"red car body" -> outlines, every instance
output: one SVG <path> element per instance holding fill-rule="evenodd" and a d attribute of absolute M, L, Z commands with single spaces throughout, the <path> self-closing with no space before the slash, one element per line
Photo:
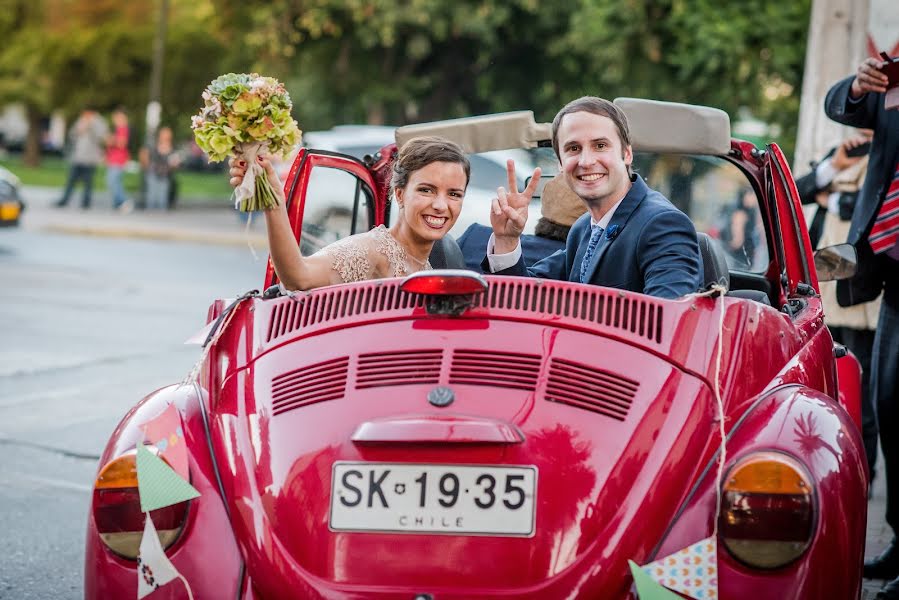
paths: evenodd
<path fill-rule="evenodd" d="M 764 276 L 774 283 L 776 307 L 741 298 L 714 296 L 663 300 L 629 292 L 566 282 L 487 276 L 488 290 L 459 315 L 433 313 L 422 295 L 401 290 L 402 281 L 391 279 L 327 287 L 290 297 L 247 297 L 221 319 L 230 303 L 219 299 L 210 307 L 209 322 L 219 321 L 220 336 L 211 344 L 196 384 L 163 388 L 144 398 L 117 427 L 100 462 L 101 466 L 134 449 L 141 437 L 139 426 L 174 403 L 182 415 L 192 483 L 202 495 L 191 501 L 180 534 L 166 553 L 199 598 L 634 598 L 628 560 L 645 565 L 715 532 L 719 393 L 727 435 L 725 473 L 742 458 L 760 451 L 782 453 L 800 463 L 813 484 L 814 522 L 810 543 L 796 560 L 775 569 L 752 568 L 718 545 L 720 598 L 859 598 L 867 502 L 866 466 L 858 424 L 858 370 L 852 356 L 835 359 L 833 340 L 824 324 L 812 254 L 794 184 L 781 151 L 773 144 L 761 153 L 748 143 L 733 140 L 728 157 L 759 193 L 772 258 Z M 382 530 L 350 531 L 332 526 L 338 475 L 383 464 L 503 468 L 528 466 L 535 477 L 533 529 L 520 535 L 455 534 L 453 515 L 427 526 L 443 532 L 398 532 L 386 521 Z M 286 183 L 291 220 L 300 238 L 308 174 L 317 165 L 332 165 L 357 177 L 371 194 L 372 222 L 381 224 L 388 214 L 387 181 L 393 145 L 365 164 L 345 156 L 302 150 Z M 136 562 L 109 551 L 98 533 L 95 501 L 87 525 L 85 598 L 132 597 L 136 586 Z M 505 490 L 495 497 L 517 505 L 519 477 L 506 474 Z M 152 594 L 159 598 L 185 598 L 181 584 L 171 583 Z M 432 400 L 435 387 L 453 392 L 448 406 Z M 367 502 L 379 506 L 378 489 L 369 486 Z M 456 489 L 460 499 L 474 498 L 477 491 Z"/>

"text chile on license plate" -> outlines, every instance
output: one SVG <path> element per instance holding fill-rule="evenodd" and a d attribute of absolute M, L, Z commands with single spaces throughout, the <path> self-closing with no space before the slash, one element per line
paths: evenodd
<path fill-rule="evenodd" d="M 419 533 L 443 533 L 503 536 L 530 536 L 534 535 L 537 469 L 533 466 L 431 465 L 396 463 L 337 462 L 333 466 L 329 527 L 336 531 L 369 531 Z"/>

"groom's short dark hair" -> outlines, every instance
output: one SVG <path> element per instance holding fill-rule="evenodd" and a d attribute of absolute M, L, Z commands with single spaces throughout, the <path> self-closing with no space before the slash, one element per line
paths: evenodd
<path fill-rule="evenodd" d="M 552 123 L 552 145 L 557 157 L 560 158 L 560 152 L 558 138 L 558 130 L 564 116 L 578 112 L 586 112 L 606 117 L 612 120 L 618 132 L 623 152 L 626 147 L 631 145 L 629 127 L 626 115 L 620 108 L 611 102 L 602 98 L 591 96 L 584 96 L 568 103 L 558 112 Z"/>

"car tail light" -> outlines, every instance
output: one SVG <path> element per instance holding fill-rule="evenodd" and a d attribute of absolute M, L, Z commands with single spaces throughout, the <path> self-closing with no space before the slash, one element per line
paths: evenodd
<path fill-rule="evenodd" d="M 742 458 L 728 473 L 722 488 L 723 495 L 719 529 L 723 544 L 736 559 L 752 567 L 761 568 L 776 568 L 786 565 L 801 556 L 811 543 L 816 521 L 814 492 L 809 475 L 798 461 L 784 454 L 773 452 L 759 452 Z"/>
<path fill-rule="evenodd" d="M 442 270 L 432 270 L 418 272 L 406 278 L 401 284 L 400 289 L 405 292 L 434 296 L 470 295 L 483 293 L 487 288 L 487 282 L 483 277 L 472 271 L 448 269 Z"/>
<path fill-rule="evenodd" d="M 424 303 L 426 311 L 430 314 L 453 316 L 459 316 L 474 305 L 476 297 L 487 290 L 488 285 L 485 279 L 473 271 L 446 269 L 438 270 L 422 271 L 411 275 L 402 281 L 400 288 L 403 292 L 424 295 Z"/>
<path fill-rule="evenodd" d="M 141 511 L 138 487 L 136 463 L 136 450 L 132 450 L 106 464 L 100 472 L 95 482 L 93 496 L 93 515 L 100 538 L 109 549 L 116 554 L 128 559 L 135 560 L 138 555 L 145 522 L 145 514 Z M 166 549 L 176 541 L 186 520 L 189 502 L 182 502 L 149 512 L 159 536 L 162 547 Z"/>

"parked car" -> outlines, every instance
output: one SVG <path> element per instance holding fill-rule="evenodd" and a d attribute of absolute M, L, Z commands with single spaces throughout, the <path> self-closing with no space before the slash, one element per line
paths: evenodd
<path fill-rule="evenodd" d="M 21 215 L 24 210 L 25 205 L 20 193 L 20 182 L 19 178 L 6 168 L 0 166 L 0 227 L 17 226 L 19 223 Z"/>
<path fill-rule="evenodd" d="M 700 232 L 706 283 L 720 285 L 708 293 L 669 300 L 573 282 L 490 276 L 452 270 L 334 286 L 282 297 L 276 289 L 215 300 L 209 309 L 201 367 L 191 382 L 159 389 L 135 404 L 115 430 L 102 456 L 88 518 L 85 566 L 86 599 L 133 596 L 144 524 L 135 455 L 146 424 L 174 405 L 189 456 L 189 478 L 200 497 L 150 513 L 168 558 L 199 598 L 599 598 L 634 599 L 629 559 L 642 566 L 712 536 L 718 544 L 717 583 L 720 598 L 860 598 L 867 501 L 867 470 L 859 427 L 858 362 L 834 343 L 824 323 L 818 281 L 851 273 L 851 247 L 825 248 L 813 255 L 792 176 L 780 148 L 731 139 L 727 114 L 711 108 L 618 98 L 630 119 L 639 168 L 652 186 L 675 195 Z M 523 112 L 401 127 L 375 161 L 303 148 L 289 171 L 287 210 L 300 247 L 306 254 L 328 241 L 390 220 L 389 163 L 397 148 L 416 135 L 437 134 L 462 142 L 475 153 L 526 151 L 551 162 L 550 127 Z M 755 191 L 759 211 L 752 260 L 731 262 L 708 229 L 743 186 Z M 318 196 L 310 186 L 319 169 L 341 172 L 343 207 L 351 218 L 321 220 L 320 202 L 333 208 L 335 195 Z M 278 281 L 269 265 L 263 290 Z"/>

